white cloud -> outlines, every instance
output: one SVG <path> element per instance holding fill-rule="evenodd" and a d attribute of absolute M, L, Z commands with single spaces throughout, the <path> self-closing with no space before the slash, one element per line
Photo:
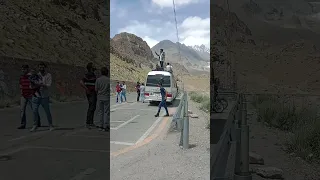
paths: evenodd
<path fill-rule="evenodd" d="M 152 3 L 160 7 L 161 8 L 166 8 L 171 7 L 172 9 L 173 5 L 173 1 L 171 0 L 152 0 Z M 192 4 L 197 3 L 200 1 L 198 0 L 175 0 L 175 4 L 176 6 L 180 6 Z"/>
<path fill-rule="evenodd" d="M 122 18 L 127 16 L 127 10 L 123 8 L 118 8 L 117 11 L 116 15 L 117 13 L 117 17 Z"/>
<path fill-rule="evenodd" d="M 158 20 L 152 20 L 148 22 L 144 22 L 134 21 L 130 22 L 128 26 L 122 28 L 117 32 L 126 32 L 134 34 L 142 38 L 147 42 L 150 47 L 154 46 L 158 42 L 164 40 L 170 40 L 176 43 L 177 39 L 176 34 L 176 30 L 175 26 L 173 22 L 165 22 Z M 210 46 L 210 18 L 203 19 L 199 17 L 187 17 L 182 23 L 178 25 L 180 42 L 186 45 L 191 46 L 196 45 L 200 45 L 204 44 L 208 49 Z"/>
<path fill-rule="evenodd" d="M 146 41 L 150 48 L 151 48 L 157 44 L 158 43 L 160 42 L 147 36 L 146 36 L 141 38 L 145 41 Z"/>

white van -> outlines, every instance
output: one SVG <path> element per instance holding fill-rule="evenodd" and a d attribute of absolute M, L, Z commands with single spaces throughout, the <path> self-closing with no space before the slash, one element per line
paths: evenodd
<path fill-rule="evenodd" d="M 158 87 L 159 82 L 162 80 L 162 85 L 165 89 L 167 92 L 167 102 L 173 102 L 177 96 L 178 92 L 177 84 L 176 80 L 173 75 L 169 72 L 163 71 L 153 71 L 149 72 L 146 80 L 145 93 L 145 100 L 150 102 L 151 103 L 156 102 L 160 102 L 161 100 L 160 87 Z"/>

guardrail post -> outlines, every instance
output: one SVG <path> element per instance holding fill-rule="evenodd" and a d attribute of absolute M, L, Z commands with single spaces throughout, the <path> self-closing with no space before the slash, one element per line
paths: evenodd
<path fill-rule="evenodd" d="M 183 147 L 184 149 L 188 149 L 189 147 L 189 122 L 188 105 L 188 99 L 187 94 L 185 94 L 184 101 L 185 101 L 184 104 L 185 108 L 184 106 L 184 115 L 183 132 Z"/>
<path fill-rule="evenodd" d="M 184 135 L 183 137 L 184 122 L 185 116 L 184 118 L 185 114 L 185 92 L 182 93 L 184 93 L 181 100 L 182 101 L 181 106 L 182 104 L 180 115 L 180 117 L 182 117 L 180 120 L 181 129 L 179 130 L 181 131 L 180 134 L 180 141 L 179 146 L 182 146 L 183 148 L 183 141 Z"/>
<path fill-rule="evenodd" d="M 247 105 L 245 101 L 245 99 L 242 94 L 242 107 L 241 130 L 241 151 L 240 149 L 241 155 L 241 164 L 240 173 L 237 173 L 235 176 L 235 180 L 252 180 L 252 176 L 250 172 L 249 171 L 249 127 L 247 124 Z"/>

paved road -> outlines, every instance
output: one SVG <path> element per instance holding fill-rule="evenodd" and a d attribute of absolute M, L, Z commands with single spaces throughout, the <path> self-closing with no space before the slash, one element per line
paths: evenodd
<path fill-rule="evenodd" d="M 109 175 L 109 166 L 110 152 L 116 152 L 123 148 L 131 146 L 138 142 L 144 141 L 147 136 L 153 133 L 162 119 L 154 117 L 157 107 L 151 106 L 147 103 L 135 102 L 135 94 L 128 94 L 128 103 L 116 104 L 114 98 L 111 99 L 111 135 L 107 132 L 100 132 L 96 129 L 88 130 L 83 127 L 85 121 L 87 105 L 85 102 L 69 103 L 60 103 L 52 104 L 52 112 L 54 124 L 58 128 L 54 131 L 50 132 L 47 127 L 41 127 L 38 132 L 32 133 L 27 130 L 18 130 L 16 129 L 19 124 L 19 108 L 13 108 L 0 110 L 0 120 L 2 124 L 0 128 L 0 169 L 1 179 L 10 180 L 17 180 L 29 178 L 36 180 L 52 179 L 57 180 L 73 179 L 82 180 L 105 180 Z M 27 112 L 28 124 L 28 129 L 32 126 L 30 110 Z M 42 121 L 42 126 L 47 124 L 45 116 L 41 109 L 40 114 Z M 99 120 L 96 115 L 95 120 Z"/>

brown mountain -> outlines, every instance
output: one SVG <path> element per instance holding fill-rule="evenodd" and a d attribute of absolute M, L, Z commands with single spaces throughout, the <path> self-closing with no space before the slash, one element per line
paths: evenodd
<path fill-rule="evenodd" d="M 106 12 L 109 8 L 104 1 L 98 0 L 89 1 L 75 0 L 71 1 L 54 0 L 50 1 L 1 1 L 0 6 L 0 21 L 2 22 L 0 26 L 0 55 L 5 56 L 36 60 L 40 60 L 65 64 L 80 65 L 85 65 L 88 61 L 92 61 L 100 65 L 105 64 L 105 58 L 108 52 L 109 46 L 105 41 L 109 37 L 108 28 L 105 23 L 109 18 Z"/>
<path fill-rule="evenodd" d="M 211 20 L 215 27 L 215 39 L 212 43 L 213 56 L 211 60 L 212 61 L 215 75 L 219 77 L 226 88 L 232 88 L 233 82 L 233 71 L 236 70 L 237 83 L 239 90 L 259 93 L 266 92 L 272 92 L 276 93 L 280 92 L 291 93 L 307 93 L 311 92 L 316 93 L 320 91 L 320 84 L 317 78 L 320 76 L 320 62 L 319 43 L 317 40 L 320 36 L 310 30 L 301 28 L 288 28 L 274 25 L 260 20 L 250 16 L 245 15 L 242 5 L 237 1 L 229 1 L 231 10 L 230 14 L 225 8 L 214 5 L 210 9 L 215 12 L 215 16 Z"/>
<path fill-rule="evenodd" d="M 151 68 L 156 61 L 150 48 L 146 42 L 141 38 L 133 34 L 127 33 L 128 32 L 123 32 L 121 33 L 116 35 L 112 38 L 110 43 L 111 47 L 111 53 L 115 54 L 116 55 L 122 59 L 128 62 L 134 63 L 140 67 L 143 65 L 147 66 Z"/>

